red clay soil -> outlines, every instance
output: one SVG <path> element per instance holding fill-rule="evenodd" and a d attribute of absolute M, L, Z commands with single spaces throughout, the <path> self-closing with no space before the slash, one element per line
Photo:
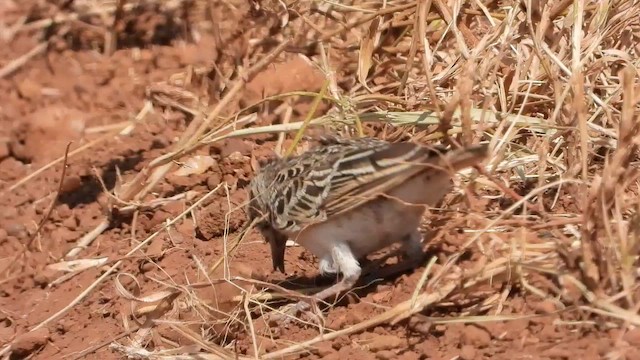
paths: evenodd
<path fill-rule="evenodd" d="M 0 288 L 0 349 L 11 343 L 11 359 L 68 359 L 97 344 L 106 344 L 84 357 L 92 359 L 115 359 L 124 356 L 107 345 L 126 331 L 125 322 L 132 303 L 115 290 L 113 275 L 61 317 L 35 332 L 27 332 L 67 305 L 139 241 L 160 228 L 165 221 L 179 215 L 191 203 L 182 199 L 154 210 L 142 211 L 135 221 L 135 232 L 132 236 L 132 219 L 125 216 L 102 233 L 93 244 L 80 252 L 79 259 L 107 257 L 107 263 L 58 282 L 63 273 L 45 269 L 46 265 L 59 262 L 81 237 L 96 226 L 104 216 L 106 197 L 95 174 L 100 175 L 108 189 L 113 189 L 119 173 L 128 180 L 149 161 L 165 153 L 188 124 L 182 112 L 157 107 L 130 136 L 112 136 L 70 158 L 61 193 L 48 220 L 28 251 L 20 256 L 54 198 L 62 168 L 60 163 L 9 192 L 9 186 L 63 154 L 68 141 L 72 141 L 71 151 L 109 133 L 109 127 L 133 119 L 148 98 L 147 87 L 183 71 L 188 66 L 206 65 L 222 51 L 242 57 L 247 38 L 234 38 L 232 24 L 247 25 L 238 17 L 224 20 L 221 35 L 230 40 L 222 50 L 205 35 L 199 42 L 149 39 L 144 47 L 124 46 L 108 57 L 93 48 L 90 28 L 53 40 L 49 49 L 0 80 L 0 267 L 3 271 Z M 315 350 L 299 356 L 312 358 L 409 359 L 471 359 L 484 358 L 509 359 L 640 358 L 640 334 L 608 330 L 606 324 L 566 322 L 579 314 L 560 316 L 552 315 L 505 322 L 431 325 L 421 317 L 394 326 L 381 325 L 353 335 L 318 344 Z M 195 221 L 189 216 L 152 242 L 150 247 L 132 257 L 125 258 L 120 270 L 138 279 L 143 295 L 162 288 L 153 278 L 183 284 L 201 281 L 197 263 L 211 264 L 220 258 L 228 201 L 224 191 L 220 191 L 197 212 Z M 207 173 L 182 177 L 170 175 L 156 188 L 154 196 L 168 197 L 190 190 L 203 194 L 225 181 L 229 184 L 231 204 L 241 204 L 246 198 L 245 188 L 253 172 L 249 158 L 268 156 L 275 145 L 275 136 L 227 141 L 204 149 L 201 154 L 210 154 L 217 161 Z M 352 297 L 326 312 L 326 328 L 341 329 L 375 315 L 410 297 L 424 269 L 419 269 L 368 287 L 358 302 Z M 263 96 L 296 90 L 318 91 L 323 78 L 313 68 L 293 55 L 285 63 L 270 67 L 247 86 L 243 97 L 247 104 Z M 252 233 L 234 255 L 234 272 L 272 281 L 286 278 L 281 274 L 272 274 L 268 248 L 257 233 Z M 264 351 L 317 336 L 317 328 L 293 324 L 258 335 Z M 503 305 L 503 314 L 548 314 L 557 310 L 554 305 L 513 290 Z M 0 42 L 0 65 L 5 65 L 42 41 L 41 32 L 18 33 L 12 40 Z M 309 277 L 313 285 L 317 261 L 299 247 L 287 252 L 286 267 L 290 278 Z M 429 250 L 441 256 L 450 255 L 466 239 L 451 225 Z M 6 26 L 32 11 L 27 2 L 4 1 L 0 5 L 0 17 Z M 190 344 L 189 339 L 161 326 L 151 343 L 164 348 Z M 253 351 L 248 329 L 237 329 L 233 351 L 248 355 Z M 164 19 L 142 13 L 138 31 L 155 29 Z M 236 211 L 228 222 L 232 234 L 245 224 L 244 214 Z M 456 308 L 435 308 L 424 314 L 434 318 L 456 315 Z M 234 287 L 217 287 L 217 298 L 228 300 L 239 293 Z M 263 116 L 262 125 L 273 121 L 276 116 Z M 266 340 L 271 336 L 283 341 L 278 345 Z M 295 109 L 305 115 L 308 104 Z M 541 280 L 537 287 L 554 286 Z"/>

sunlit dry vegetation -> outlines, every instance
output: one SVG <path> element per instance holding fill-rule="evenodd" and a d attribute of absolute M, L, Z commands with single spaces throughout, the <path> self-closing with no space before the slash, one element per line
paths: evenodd
<path fill-rule="evenodd" d="M 30 330 L 52 325 L 102 286 L 116 286 L 118 300 L 134 306 L 131 319 L 122 321 L 122 337 L 89 348 L 79 355 L 89 355 L 107 346 L 120 354 L 158 359 L 182 354 L 186 358 L 278 358 L 291 354 L 323 355 L 321 344 L 379 328 L 392 329 L 407 325 L 422 329 L 450 323 L 481 324 L 549 316 L 564 328 L 621 329 L 622 333 L 640 326 L 639 303 L 640 201 L 638 197 L 638 147 L 640 143 L 640 4 L 634 1 L 370 1 L 86 1 L 75 1 L 55 14 L 23 19 L 4 34 L 17 37 L 22 32 L 49 31 L 30 56 L 54 50 L 58 43 L 70 44 L 74 51 L 93 50 L 105 56 L 154 44 L 214 42 L 218 52 L 206 65 L 188 66 L 161 81 L 148 83 L 144 103 L 130 119 L 107 131 L 107 135 L 70 150 L 69 159 L 116 135 L 124 141 L 147 131 L 144 124 L 149 113 L 180 113 L 188 120 L 175 141 L 109 187 L 100 181 L 107 198 L 101 220 L 69 249 L 64 260 L 85 259 L 105 231 L 122 225 L 123 213 L 134 232 L 139 214 L 180 200 L 186 203 L 179 215 L 166 220 L 157 231 L 142 231 L 120 259 L 81 267 L 105 266 L 92 285 Z M 425 233 L 435 233 L 431 243 L 449 248 L 411 274 L 413 288 L 370 315 L 335 328 L 324 318 L 335 309 L 324 306 L 316 318 L 295 320 L 291 326 L 305 328 L 296 335 L 265 322 L 263 315 L 314 289 L 288 290 L 274 282 L 253 278 L 232 268 L 245 260 L 235 253 L 250 241 L 265 250 L 262 260 L 270 266 L 267 249 L 248 224 L 230 230 L 229 223 L 243 216 L 244 202 L 233 202 L 230 195 L 244 184 L 222 182 L 208 192 L 178 191 L 168 194 L 158 190 L 170 173 L 185 177 L 204 173 L 213 163 L 201 154 L 230 138 L 247 139 L 274 150 L 276 156 L 290 156 L 308 147 L 307 137 L 322 132 L 456 146 L 481 142 L 490 143 L 491 155 L 485 166 L 456 177 L 456 190 L 425 221 Z M 199 281 L 190 283 L 191 277 L 166 277 L 140 286 L 140 274 L 122 268 L 127 258 L 144 255 L 147 248 L 213 199 L 222 196 L 228 204 L 220 221 L 227 225 L 218 240 L 225 251 L 209 261 L 193 255 L 190 265 Z M 315 90 L 288 90 L 291 86 L 252 86 L 260 76 L 289 61 L 300 61 L 314 71 L 318 79 Z M 3 188 L 5 192 L 15 191 L 67 160 L 62 157 Z M 543 311 L 504 312 L 517 297 L 538 300 Z M 0 69 L 5 77 L 29 62 L 29 55 Z M 605 350 L 608 358 L 624 358 L 624 348 Z M 3 271 L 10 280 L 21 267 L 14 262 Z M 14 261 L 38 249 L 30 246 L 12 256 Z M 252 153 L 248 161 L 254 171 L 260 156 Z M 178 340 L 162 340 L 167 331 L 179 334 Z M 224 305 L 210 296 L 227 292 Z M 137 30 L 144 21 L 152 22 L 147 33 Z M 305 261 L 299 256 L 288 261 Z"/>

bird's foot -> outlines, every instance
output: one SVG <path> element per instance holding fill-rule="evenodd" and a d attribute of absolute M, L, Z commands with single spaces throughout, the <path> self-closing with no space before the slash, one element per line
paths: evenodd
<path fill-rule="evenodd" d="M 312 306 L 308 301 L 301 300 L 296 303 L 285 305 L 273 312 L 267 315 L 267 321 L 271 324 L 275 325 L 276 324 L 287 325 L 291 324 L 294 320 L 303 321 L 308 319 L 311 320 L 318 321 L 321 316 L 317 313 L 320 310 L 316 306 Z M 314 308 L 317 311 L 313 311 Z"/>

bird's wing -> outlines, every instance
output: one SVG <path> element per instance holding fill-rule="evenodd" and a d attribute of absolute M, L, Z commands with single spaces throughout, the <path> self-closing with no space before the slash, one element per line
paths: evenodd
<path fill-rule="evenodd" d="M 384 146 L 371 149 L 363 148 L 341 157 L 334 165 L 335 171 L 331 180 L 331 189 L 323 205 L 327 217 L 333 216 L 351 210 L 382 194 L 404 183 L 417 174 L 428 170 L 440 171 L 432 166 L 437 165 L 445 150 L 441 148 L 431 148 L 406 142 L 399 143 L 388 143 Z"/>
<path fill-rule="evenodd" d="M 429 147 L 406 142 L 392 143 L 370 138 L 356 139 L 328 139 L 317 149 L 304 156 L 294 160 L 277 174 L 275 183 L 287 184 L 278 191 L 274 191 L 275 196 L 272 200 L 272 213 L 281 215 L 274 218 L 277 227 L 290 230 L 326 220 L 328 218 L 353 209 L 382 194 L 400 185 L 417 174 L 426 171 L 440 172 L 449 176 L 452 172 L 480 161 L 486 154 L 486 146 L 477 146 L 459 150 L 446 150 L 441 147 Z"/>

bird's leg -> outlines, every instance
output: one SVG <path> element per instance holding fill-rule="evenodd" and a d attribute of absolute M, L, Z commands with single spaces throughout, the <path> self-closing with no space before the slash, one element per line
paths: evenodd
<path fill-rule="evenodd" d="M 327 260 L 324 260 L 325 270 L 336 270 L 342 274 L 342 278 L 338 283 L 311 296 L 311 301 L 323 301 L 329 298 L 337 295 L 345 291 L 352 289 L 360 277 L 361 273 L 360 265 L 349 247 L 346 243 L 339 243 L 332 250 L 332 254 L 333 264 L 329 265 Z M 291 315 L 296 316 L 301 313 L 310 311 L 311 305 L 308 301 L 301 300 L 292 307 L 284 311 L 285 315 Z M 276 320 L 283 318 L 279 316 Z"/>
<path fill-rule="evenodd" d="M 319 261 L 319 265 L 318 267 L 321 275 L 333 274 L 337 274 L 338 270 L 335 265 L 332 256 L 326 256 L 328 257 L 321 258 Z"/>
<path fill-rule="evenodd" d="M 352 253 L 350 247 L 345 243 L 341 243 L 334 247 L 332 254 L 334 265 L 342 275 L 341 281 L 334 285 L 312 296 L 317 300 L 325 300 L 330 297 L 337 295 L 342 292 L 351 289 L 358 280 L 361 274 L 361 268 L 358 261 Z"/>

